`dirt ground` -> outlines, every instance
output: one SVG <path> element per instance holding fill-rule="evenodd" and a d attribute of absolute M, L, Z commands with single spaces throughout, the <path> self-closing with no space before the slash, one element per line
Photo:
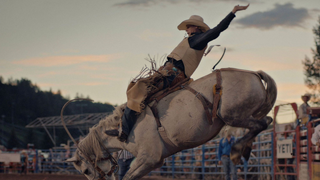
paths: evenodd
<path fill-rule="evenodd" d="M 82 175 L 63 175 L 45 174 L 29 174 L 25 175 L 13 174 L 0 174 L 0 180 L 88 180 Z M 168 180 L 168 178 L 164 178 L 156 176 L 145 176 L 147 177 L 143 177 L 142 180 Z"/>

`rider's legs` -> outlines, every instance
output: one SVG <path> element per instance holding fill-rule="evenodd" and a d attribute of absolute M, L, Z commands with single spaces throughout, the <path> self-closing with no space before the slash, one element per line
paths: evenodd
<path fill-rule="evenodd" d="M 122 130 L 120 135 L 119 132 L 117 129 L 114 129 L 105 131 L 106 134 L 112 136 L 118 136 L 119 140 L 123 142 L 127 140 L 128 136 L 130 133 L 133 127 L 136 122 L 138 115 L 139 114 L 135 111 L 130 109 L 131 108 L 126 107 L 122 116 Z"/>
<path fill-rule="evenodd" d="M 128 136 L 130 133 L 133 127 L 136 122 L 138 116 L 136 115 L 139 114 L 135 111 L 130 109 L 131 108 L 126 107 L 124 113 L 122 117 L 122 131 L 119 137 L 119 140 L 123 142 L 127 140 Z"/>

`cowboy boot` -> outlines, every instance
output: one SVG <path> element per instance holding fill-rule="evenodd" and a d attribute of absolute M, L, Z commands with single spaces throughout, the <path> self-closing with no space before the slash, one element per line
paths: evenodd
<path fill-rule="evenodd" d="M 112 136 L 118 136 L 119 140 L 122 142 L 126 141 L 128 136 L 130 133 L 136 121 L 138 116 L 137 117 L 137 112 L 130 109 L 131 108 L 126 107 L 124 111 L 124 113 L 122 117 L 122 130 L 121 134 L 120 134 L 118 129 L 108 130 L 105 131 L 106 134 Z"/>
<path fill-rule="evenodd" d="M 138 116 L 136 111 L 129 109 L 131 108 L 126 107 L 124 113 L 122 117 L 122 131 L 119 137 L 119 140 L 122 142 L 126 141 L 133 127 L 136 122 Z"/>

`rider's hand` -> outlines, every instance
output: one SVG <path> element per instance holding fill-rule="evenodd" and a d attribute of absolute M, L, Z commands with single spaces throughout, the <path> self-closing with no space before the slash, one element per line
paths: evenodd
<path fill-rule="evenodd" d="M 235 14 L 237 11 L 246 10 L 250 4 L 246 5 L 248 6 L 238 6 L 240 5 L 235 6 L 233 10 L 231 11 Z"/>

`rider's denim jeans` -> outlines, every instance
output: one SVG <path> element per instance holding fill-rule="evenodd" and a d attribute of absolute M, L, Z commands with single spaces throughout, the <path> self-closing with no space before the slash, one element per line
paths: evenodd
<path fill-rule="evenodd" d="M 128 170 L 129 170 L 130 166 L 131 163 L 134 158 L 130 158 L 132 159 L 123 160 L 125 159 L 120 159 L 118 160 L 118 164 L 120 169 L 119 170 L 119 180 L 122 180 Z"/>
<path fill-rule="evenodd" d="M 223 169 L 225 173 L 225 179 L 227 180 L 231 180 L 230 175 L 231 174 L 232 174 L 232 178 L 233 180 L 237 180 L 237 172 L 236 167 L 233 163 L 229 157 L 227 157 L 223 156 L 222 158 L 221 156 L 221 160 L 223 165 Z"/>

